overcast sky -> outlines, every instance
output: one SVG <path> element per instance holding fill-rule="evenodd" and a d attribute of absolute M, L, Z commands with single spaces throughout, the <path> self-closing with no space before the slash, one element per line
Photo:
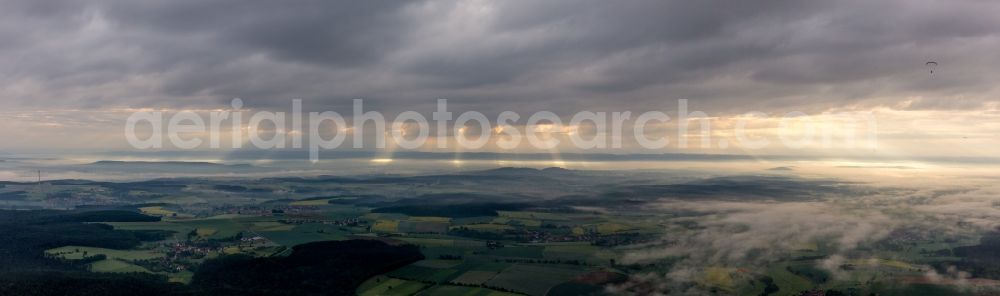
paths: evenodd
<path fill-rule="evenodd" d="M 124 108 L 165 108 L 192 109 L 225 107 L 233 96 L 243 98 L 249 108 L 285 110 L 293 98 L 305 99 L 306 110 L 349 110 L 351 99 L 364 98 L 371 107 L 390 113 L 404 110 L 431 111 L 436 98 L 449 99 L 454 109 L 496 114 L 504 110 L 523 112 L 549 110 L 565 116 L 581 110 L 676 110 L 676 99 L 690 99 L 692 107 L 716 115 L 765 112 L 891 109 L 895 111 L 996 112 L 1000 58 L 1000 1 L 499 1 L 212 1 L 208 0 L 148 1 L 20 1 L 1 1 L 0 20 L 0 115 L 10 122 L 8 127 L 59 126 L 91 127 L 91 133 L 106 128 L 120 134 L 120 116 L 108 112 Z M 930 75 L 928 61 L 939 63 Z M 25 147 L 7 143 L 0 148 Z"/>

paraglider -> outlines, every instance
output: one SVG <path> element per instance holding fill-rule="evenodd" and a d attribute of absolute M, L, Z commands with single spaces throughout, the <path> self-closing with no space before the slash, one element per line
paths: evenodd
<path fill-rule="evenodd" d="M 925 66 L 930 68 L 930 73 L 933 74 L 934 72 L 934 67 L 935 69 L 937 65 L 938 67 L 938 63 L 933 61 L 929 61 L 925 63 Z"/>

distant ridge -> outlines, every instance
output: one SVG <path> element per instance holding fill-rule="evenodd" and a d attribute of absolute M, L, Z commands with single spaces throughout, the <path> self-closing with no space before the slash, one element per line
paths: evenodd
<path fill-rule="evenodd" d="M 549 167 L 541 170 L 542 172 L 551 173 L 570 173 L 574 171 L 565 168 L 559 167 Z"/>
<path fill-rule="evenodd" d="M 720 162 L 731 161 L 833 160 L 825 155 L 764 154 L 758 155 L 686 153 L 581 153 L 564 152 L 559 154 L 559 161 L 716 161 Z M 309 151 L 292 149 L 276 150 L 256 150 L 245 149 L 224 152 L 212 151 L 157 151 L 153 152 L 113 151 L 100 153 L 100 155 L 109 157 L 120 157 L 124 155 L 139 157 L 158 157 L 179 159 L 196 157 L 217 158 L 232 161 L 253 161 L 262 159 L 283 160 L 307 160 Z M 397 151 L 392 154 L 392 159 L 439 160 L 487 160 L 524 161 L 553 161 L 553 155 L 549 153 L 464 152 L 460 153 L 445 152 Z M 940 163 L 959 163 L 992 164 L 1000 163 L 1000 157 L 943 156 L 903 157 L 865 155 L 845 156 L 835 158 L 838 162 L 846 159 L 862 161 L 920 161 Z M 371 159 L 385 156 L 382 151 L 360 150 L 326 150 L 319 153 L 320 159 Z"/>
<path fill-rule="evenodd" d="M 496 175 L 512 175 L 535 174 L 563 174 L 572 173 L 575 171 L 559 167 L 551 167 L 540 169 L 524 167 L 500 167 L 502 168 L 490 169 L 473 173 L 481 174 Z"/>
<path fill-rule="evenodd" d="M 198 162 L 176 161 L 124 161 L 102 160 L 90 163 L 87 165 L 161 165 L 184 166 L 207 166 L 230 167 L 253 167 L 249 164 L 224 164 L 209 162 Z"/>

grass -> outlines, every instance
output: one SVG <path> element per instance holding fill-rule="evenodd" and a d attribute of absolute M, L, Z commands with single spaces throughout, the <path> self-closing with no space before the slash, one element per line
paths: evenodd
<path fill-rule="evenodd" d="M 379 276 L 368 280 L 359 287 L 357 294 L 360 296 L 372 296 L 395 295 L 412 295 L 424 289 L 427 285 L 417 282 L 383 277 Z"/>
<path fill-rule="evenodd" d="M 413 265 L 426 267 L 433 268 L 452 268 L 462 263 L 461 260 L 450 260 L 430 259 L 426 259 L 428 260 L 423 260 L 413 263 Z"/>
<path fill-rule="evenodd" d="M 399 221 L 393 220 L 377 220 L 371 228 L 372 232 L 388 232 L 390 233 L 399 232 Z"/>
<path fill-rule="evenodd" d="M 112 225 L 115 229 L 124 230 L 163 230 L 175 232 L 174 237 L 176 239 L 182 239 L 193 229 L 190 225 L 179 224 L 172 222 L 106 222 L 105 224 Z"/>
<path fill-rule="evenodd" d="M 439 222 L 417 221 L 408 220 L 404 221 L 400 221 L 397 227 L 398 232 L 413 233 L 437 233 L 442 234 L 447 232 L 449 225 L 447 222 Z"/>
<path fill-rule="evenodd" d="M 540 220 L 526 219 L 511 219 L 511 221 L 507 223 L 513 225 L 518 225 L 530 227 L 539 227 L 542 225 L 542 221 Z"/>
<path fill-rule="evenodd" d="M 488 254 L 501 257 L 511 257 L 524 258 L 539 259 L 543 258 L 545 247 L 537 246 L 511 246 L 507 247 L 501 248 L 493 250 Z"/>
<path fill-rule="evenodd" d="M 908 270 L 913 269 L 918 269 L 919 267 L 913 265 L 908 263 L 896 260 L 886 259 L 871 258 L 869 259 L 857 259 L 849 261 L 853 264 L 861 266 L 885 266 Z"/>
<path fill-rule="evenodd" d="M 412 221 L 431 222 L 437 222 L 450 223 L 452 218 L 444 217 L 422 216 L 421 216 L 419 217 L 411 217 L 408 219 Z"/>
<path fill-rule="evenodd" d="M 241 253 L 241 249 L 239 247 L 235 246 L 228 246 L 223 248 L 223 253 L 229 255 Z"/>
<path fill-rule="evenodd" d="M 478 224 L 486 224 L 490 223 L 496 218 L 488 216 L 476 216 L 478 217 L 474 217 L 454 218 L 451 223 L 455 225 Z"/>
<path fill-rule="evenodd" d="M 132 260 L 143 260 L 163 257 L 164 253 L 158 253 L 147 250 L 118 250 L 90 247 L 67 246 L 51 249 L 46 251 L 47 254 L 61 257 L 65 259 L 74 260 L 84 259 L 85 252 L 87 257 L 98 255 L 105 255 L 109 259 Z"/>
<path fill-rule="evenodd" d="M 195 233 L 200 237 L 206 238 L 218 233 L 218 230 L 217 230 L 213 228 L 196 228 Z"/>
<path fill-rule="evenodd" d="M 204 219 L 180 221 L 174 222 L 183 225 L 188 225 L 196 229 L 200 229 L 202 228 L 214 230 L 214 232 L 208 235 L 202 237 L 216 239 L 220 239 L 232 237 L 236 235 L 247 228 L 253 222 L 245 221 L 243 217 L 227 218 L 217 217 Z M 200 232 L 198 236 L 203 236 Z"/>
<path fill-rule="evenodd" d="M 463 265 L 457 268 L 465 270 L 469 270 L 492 271 L 498 273 L 507 269 L 511 267 L 513 264 L 502 262 L 485 261 L 481 262 L 470 262 L 462 264 Z"/>
<path fill-rule="evenodd" d="M 450 296 L 514 296 L 519 294 L 508 293 L 479 287 L 470 287 L 446 285 L 437 285 L 422 292 L 417 295 Z"/>
<path fill-rule="evenodd" d="M 208 201 L 202 198 L 193 196 L 175 196 L 171 195 L 164 197 L 158 198 L 148 201 L 151 202 L 166 203 L 180 205 L 187 205 L 200 204 L 208 202 Z"/>
<path fill-rule="evenodd" d="M 705 283 L 709 286 L 718 287 L 729 289 L 733 287 L 733 280 L 730 274 L 733 270 L 729 268 L 714 267 L 710 267 L 705 269 L 705 275 L 704 279 Z"/>
<path fill-rule="evenodd" d="M 124 273 L 139 272 L 150 273 L 150 271 L 140 266 L 125 262 L 120 260 L 114 259 L 108 259 L 99 261 L 90 264 L 90 271 L 94 272 L 113 273 Z"/>
<path fill-rule="evenodd" d="M 370 220 L 405 220 L 409 217 L 406 215 L 395 213 L 367 213 L 363 215 L 363 218 Z"/>
<path fill-rule="evenodd" d="M 601 250 L 601 248 L 594 246 L 589 243 L 584 242 L 584 243 L 563 244 L 555 245 L 545 245 L 545 252 L 546 256 L 550 253 L 571 253 L 575 254 L 588 255 L 592 254 Z"/>
<path fill-rule="evenodd" d="M 567 215 L 555 213 L 534 212 L 522 211 L 498 211 L 499 216 L 503 217 L 519 219 L 528 219 L 551 220 L 571 220 L 571 217 L 567 217 Z"/>
<path fill-rule="evenodd" d="M 335 226 L 319 224 L 305 224 L 297 226 L 285 225 L 283 226 L 292 226 L 292 228 L 287 230 L 283 227 L 279 229 L 258 232 L 259 234 L 278 244 L 289 247 L 310 242 L 318 241 L 339 240 L 347 239 L 347 233 L 340 230 Z"/>
<path fill-rule="evenodd" d="M 238 215 L 220 215 L 202 219 L 178 220 L 154 222 L 117 222 L 105 223 L 113 226 L 117 229 L 128 230 L 166 230 L 175 232 L 174 239 L 181 240 L 185 239 L 188 233 L 194 230 L 202 237 L 208 239 L 224 239 L 233 237 L 245 230 L 253 228 L 256 223 L 271 221 L 275 221 L 275 217 L 262 217 Z M 213 229 L 214 233 L 209 234 Z"/>
<path fill-rule="evenodd" d="M 601 223 L 596 226 L 596 231 L 600 234 L 611 234 L 628 230 L 634 229 L 634 227 L 622 224 L 614 223 Z"/>
<path fill-rule="evenodd" d="M 256 222 L 252 223 L 252 227 L 251 228 L 255 231 L 289 231 L 295 228 L 295 225 L 290 225 L 272 221 L 265 221 L 263 222 Z"/>
<path fill-rule="evenodd" d="M 896 296 L 940 296 L 971 295 L 975 295 L 972 293 L 961 293 L 952 287 L 939 285 L 925 284 L 915 284 L 913 285 L 909 285 L 898 289 L 894 289 L 886 291 L 879 295 Z"/>
<path fill-rule="evenodd" d="M 567 281 L 584 271 L 579 269 L 560 268 L 548 266 L 515 264 L 486 282 L 486 286 L 500 287 L 509 290 L 532 295 L 544 295 L 553 287 Z"/>
<path fill-rule="evenodd" d="M 470 270 L 460 275 L 450 282 L 467 285 L 480 285 L 488 281 L 498 274 L 498 273 L 494 271 L 474 270 Z"/>
<path fill-rule="evenodd" d="M 174 282 L 178 283 L 187 284 L 191 282 L 194 273 L 190 271 L 186 270 L 174 273 L 158 272 L 156 274 L 161 274 L 167 276 L 169 282 Z"/>
<path fill-rule="evenodd" d="M 814 286 L 812 282 L 804 278 L 787 271 L 787 264 L 778 264 L 767 268 L 767 275 L 771 277 L 782 292 L 789 291 L 801 291 L 810 289 Z"/>
<path fill-rule="evenodd" d="M 819 250 L 818 244 L 814 242 L 809 242 L 807 243 L 803 243 L 799 245 L 796 249 L 800 251 L 815 252 Z"/>
<path fill-rule="evenodd" d="M 158 216 L 170 216 L 174 214 L 176 214 L 176 212 L 164 209 L 160 206 L 154 206 L 150 207 L 142 207 L 138 209 L 144 214 Z"/>
<path fill-rule="evenodd" d="M 324 206 L 329 204 L 329 199 L 312 199 L 310 200 L 300 200 L 289 203 L 290 206 Z"/>
<path fill-rule="evenodd" d="M 504 217 L 498 217 L 493 220 L 492 223 L 499 224 L 515 225 L 519 226 L 534 227 L 538 227 L 542 224 L 541 220 L 531 219 L 516 218 Z"/>
<path fill-rule="evenodd" d="M 452 226 L 451 229 L 459 229 L 463 227 L 472 230 L 483 232 L 495 232 L 499 233 L 507 230 L 514 229 L 514 227 L 508 225 L 494 224 L 468 224 L 470 225 Z"/>
<path fill-rule="evenodd" d="M 547 296 L 565 296 L 588 295 L 606 295 L 600 292 L 604 291 L 602 287 L 598 286 L 574 282 L 565 282 L 550 289 Z"/>
<path fill-rule="evenodd" d="M 186 219 L 195 217 L 193 215 L 181 213 L 163 208 L 162 206 L 152 206 L 150 207 L 144 207 L 138 208 L 142 213 L 148 215 L 165 217 L 167 219 L 173 218 L 175 219 L 180 218 L 184 218 Z"/>
<path fill-rule="evenodd" d="M 157 253 L 147 250 L 118 250 L 88 247 L 67 246 L 51 249 L 46 251 L 47 254 L 58 256 L 67 259 L 74 260 L 83 259 L 83 253 L 86 252 L 88 257 L 100 254 L 105 255 L 107 259 L 91 263 L 89 266 L 90 271 L 94 272 L 117 273 L 139 272 L 152 273 L 152 272 L 143 267 L 130 263 L 131 260 L 143 260 L 163 257 L 164 253 Z M 169 281 L 186 284 L 190 282 L 193 275 L 191 271 L 183 271 L 175 273 L 156 272 L 167 277 Z"/>
<path fill-rule="evenodd" d="M 393 271 L 387 274 L 388 276 L 396 278 L 420 281 L 427 281 L 439 283 L 445 283 L 452 279 L 460 271 L 455 269 L 442 269 L 432 268 L 415 265 L 408 265 Z"/>
<path fill-rule="evenodd" d="M 399 238 L 399 239 L 415 245 L 426 247 L 452 247 L 456 245 L 456 241 L 451 239 L 422 238 L 411 238 L 407 237 L 405 238 Z"/>

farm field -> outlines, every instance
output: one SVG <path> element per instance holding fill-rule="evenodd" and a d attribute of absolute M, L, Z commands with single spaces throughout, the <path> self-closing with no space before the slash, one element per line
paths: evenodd
<path fill-rule="evenodd" d="M 566 268 L 558 268 L 545 266 L 516 264 L 506 269 L 485 283 L 487 286 L 498 287 L 530 295 L 545 295 L 551 288 L 555 286 L 573 279 L 573 277 L 582 273 L 583 271 Z"/>
<path fill-rule="evenodd" d="M 289 247 L 310 242 L 318 241 L 339 240 L 343 240 L 347 238 L 348 232 L 342 231 L 335 227 L 319 224 L 305 224 L 296 226 L 290 225 L 284 225 L 279 229 L 272 228 L 266 230 L 262 230 L 257 233 L 277 244 Z"/>
<path fill-rule="evenodd" d="M 363 283 L 358 290 L 358 296 L 372 296 L 395 295 L 413 295 L 427 287 L 427 285 L 418 282 L 402 280 L 398 279 L 381 277 L 377 277 Z"/>
<path fill-rule="evenodd" d="M 140 260 L 164 257 L 164 254 L 153 250 L 118 250 L 92 247 L 70 246 L 62 247 L 46 250 L 46 254 L 72 260 L 78 260 L 97 255 L 103 255 L 110 259 L 133 260 Z"/>
<path fill-rule="evenodd" d="M 456 286 L 446 285 L 436 285 L 417 294 L 423 296 L 478 296 L 515 296 L 521 294 L 508 293 L 485 288 L 475 287 Z"/>
<path fill-rule="evenodd" d="M 146 273 L 150 273 L 150 271 L 142 267 L 117 259 L 107 259 L 91 263 L 89 267 L 91 272 L 116 273 L 130 273 L 135 272 Z"/>
<path fill-rule="evenodd" d="M 86 222 L 101 231 L 113 231 L 128 243 L 111 244 L 122 249 L 92 246 L 103 242 L 83 239 L 40 251 L 46 256 L 84 270 L 108 274 L 143 273 L 161 275 L 168 281 L 194 286 L 200 267 L 209 262 L 254 258 L 268 262 L 294 257 L 297 248 L 317 243 L 340 242 L 376 242 L 397 248 L 411 248 L 419 257 L 360 277 L 354 291 L 362 295 L 568 295 L 587 294 L 621 287 L 641 296 L 650 283 L 632 286 L 634 280 L 672 281 L 665 271 L 683 267 L 684 283 L 673 283 L 694 291 L 712 291 L 719 295 L 795 295 L 817 289 L 866 295 L 875 292 L 897 295 L 916 292 L 905 285 L 927 285 L 925 291 L 956 291 L 950 288 L 966 281 L 942 266 L 976 263 L 963 260 L 971 254 L 989 254 L 975 249 L 984 242 L 982 234 L 971 231 L 942 234 L 898 232 L 875 242 L 858 243 L 856 251 L 842 252 L 839 241 L 823 237 L 781 244 L 788 249 L 772 251 L 750 246 L 733 253 L 704 253 L 689 240 L 705 239 L 699 233 L 715 231 L 713 239 L 737 236 L 754 229 L 746 224 L 725 223 L 729 212 L 674 211 L 668 208 L 655 208 L 658 212 L 632 206 L 631 202 L 579 207 L 565 207 L 574 200 L 528 200 L 509 204 L 493 203 L 494 195 L 476 195 L 465 181 L 449 185 L 463 193 L 407 185 L 399 188 L 377 182 L 346 184 L 340 178 L 326 183 L 294 179 L 269 180 L 268 193 L 248 191 L 261 185 L 243 184 L 230 180 L 221 188 L 205 183 L 168 198 L 132 188 L 138 195 L 158 201 L 122 210 L 140 216 L 113 222 Z M 215 202 L 197 190 L 211 191 L 215 188 L 240 191 Z M 1000 279 L 978 278 L 968 281 L 979 287 L 1000 287 Z M 768 260 L 749 259 L 728 266 L 714 261 L 768 255 Z M 295 195 L 295 190 L 310 192 L 334 191 L 338 194 Z M 933 271 L 942 276 L 936 283 L 925 279 Z M 393 176 L 388 184 L 408 178 Z M 161 201 L 172 199 L 185 200 L 178 204 Z M 516 179 L 518 184 L 537 177 Z M 696 258 L 710 263 L 691 264 Z M 639 186 L 643 191 L 662 188 Z M 57 190 L 74 190 L 72 186 L 64 186 Z M 675 257 L 671 252 L 688 252 Z M 715 247 L 742 247 L 738 244 Z M 277 199 L 274 192 L 284 192 Z"/>
<path fill-rule="evenodd" d="M 470 270 L 463 273 L 459 276 L 453 279 L 452 282 L 463 285 L 481 285 L 488 281 L 494 277 L 498 274 L 498 272 L 478 270 Z"/>

